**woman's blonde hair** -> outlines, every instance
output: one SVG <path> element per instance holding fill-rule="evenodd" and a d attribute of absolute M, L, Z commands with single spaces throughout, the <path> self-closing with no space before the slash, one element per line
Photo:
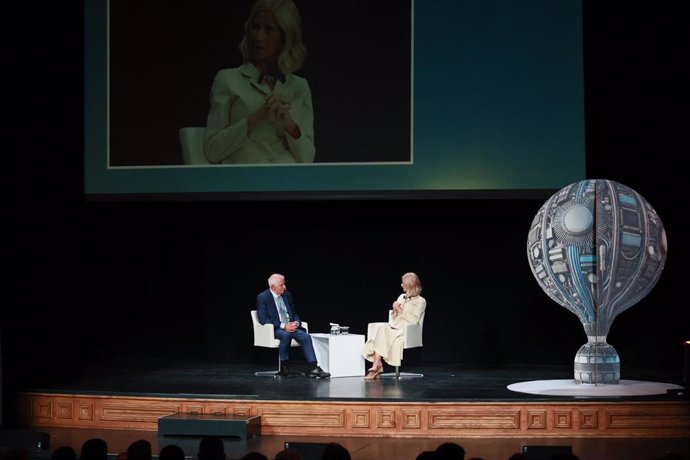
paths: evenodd
<path fill-rule="evenodd" d="M 406 293 L 412 296 L 416 296 L 421 294 L 422 290 L 421 280 L 419 278 L 416 274 L 412 272 L 407 272 L 402 277 L 402 281 L 406 289 Z"/>
<path fill-rule="evenodd" d="M 245 62 L 249 62 L 250 54 L 250 39 L 254 18 L 260 12 L 268 10 L 274 14 L 284 40 L 283 48 L 278 58 L 278 67 L 283 74 L 290 74 L 301 68 L 308 52 L 302 41 L 302 22 L 297 8 L 292 0 L 257 0 L 254 4 L 244 26 L 245 32 L 239 48 Z"/>

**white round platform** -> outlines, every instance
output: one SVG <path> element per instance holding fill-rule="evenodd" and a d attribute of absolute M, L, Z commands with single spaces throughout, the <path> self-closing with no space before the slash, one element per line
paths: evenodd
<path fill-rule="evenodd" d="M 683 389 L 683 387 L 674 384 L 629 380 L 620 380 L 620 384 L 582 384 L 578 383 L 573 379 L 562 379 L 560 380 L 539 380 L 514 383 L 507 386 L 509 390 L 517 392 L 542 395 L 557 396 L 600 397 L 639 396 L 665 394 L 668 389 Z"/>

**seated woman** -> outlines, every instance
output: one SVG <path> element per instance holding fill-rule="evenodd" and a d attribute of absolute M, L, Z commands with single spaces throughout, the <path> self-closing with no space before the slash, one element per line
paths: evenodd
<path fill-rule="evenodd" d="M 377 327 L 365 344 L 362 354 L 365 359 L 373 363 L 364 380 L 378 379 L 383 370 L 382 358 L 391 366 L 400 366 L 403 353 L 403 328 L 407 325 L 418 324 L 426 308 L 426 300 L 420 295 L 422 291 L 421 281 L 415 273 L 410 272 L 403 274 L 401 286 L 404 292 L 393 302 L 391 318 L 388 323 L 370 323 Z"/>
<path fill-rule="evenodd" d="M 239 67 L 223 69 L 216 74 L 211 89 L 211 106 L 208 114 L 205 135 L 204 154 L 211 164 L 313 163 L 315 155 L 312 96 L 307 80 L 293 73 L 302 67 L 307 51 L 302 41 L 301 17 L 293 0 L 256 0 L 245 24 L 245 33 L 239 47 L 244 61 Z"/>

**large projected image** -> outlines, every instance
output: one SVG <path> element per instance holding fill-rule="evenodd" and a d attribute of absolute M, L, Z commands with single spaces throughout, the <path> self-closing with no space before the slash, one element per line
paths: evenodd
<path fill-rule="evenodd" d="M 580 0 L 440 0 L 425 2 L 410 0 L 294 0 L 294 9 L 284 7 L 292 2 L 258 1 L 265 6 L 282 5 L 266 16 L 253 0 L 157 1 L 95 0 L 86 4 L 85 187 L 86 195 L 212 193 L 249 197 L 256 192 L 334 194 L 406 194 L 424 192 L 555 189 L 584 177 L 584 90 L 582 60 L 582 16 Z M 269 48 L 266 31 L 277 32 L 278 57 L 272 65 L 260 56 Z"/>
<path fill-rule="evenodd" d="M 206 156 L 215 164 L 288 163 L 410 162 L 411 47 L 411 2 L 368 2 L 363 9 L 354 9 L 345 2 L 260 0 L 256 2 L 220 0 L 169 2 L 133 2 L 110 0 L 110 167 L 184 164 L 183 149 L 194 140 L 195 130 L 185 130 L 180 143 L 177 133 L 181 127 L 207 129 Z M 274 98 L 290 105 L 289 113 L 300 125 L 300 137 L 289 136 L 280 120 L 261 120 L 248 131 L 248 126 Z M 258 81 L 265 75 L 280 75 L 276 82 Z M 278 63 L 269 63 L 265 53 L 276 54 Z M 188 146 L 203 151 L 201 144 Z"/>

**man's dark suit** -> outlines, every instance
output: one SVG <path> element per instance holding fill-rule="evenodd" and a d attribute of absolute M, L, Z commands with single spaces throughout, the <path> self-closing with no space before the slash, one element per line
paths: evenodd
<path fill-rule="evenodd" d="M 279 350 L 280 361 L 287 361 L 289 358 L 289 349 L 291 341 L 293 338 L 300 344 L 307 362 L 311 364 L 315 364 L 317 360 L 315 355 L 311 338 L 307 332 L 301 327 L 294 332 L 290 333 L 282 329 L 278 308 L 275 302 L 271 289 L 267 289 L 257 296 L 257 313 L 260 324 L 273 324 L 275 337 L 280 341 Z M 289 316 L 289 321 L 300 321 L 299 315 L 297 314 L 291 294 L 286 290 L 282 296 L 284 302 Z"/>

